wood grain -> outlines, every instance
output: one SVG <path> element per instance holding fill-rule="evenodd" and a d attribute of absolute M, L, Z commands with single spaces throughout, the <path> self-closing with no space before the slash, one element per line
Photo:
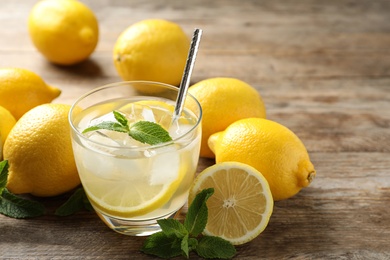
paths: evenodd
<path fill-rule="evenodd" d="M 120 80 L 112 63 L 112 49 L 117 37 L 128 26 L 142 19 L 153 18 L 169 19 L 180 24 L 189 36 L 196 27 L 204 29 L 192 81 L 221 76 L 239 78 L 254 86 L 262 96 L 266 105 L 268 118 L 284 124 L 296 133 L 306 145 L 317 171 L 317 177 L 313 183 L 293 198 L 275 203 L 274 211 L 267 229 L 253 241 L 237 248 L 237 259 L 390 259 L 390 47 L 390 2 L 385 0 L 371 1 L 330 0 L 326 1 L 304 0 L 296 1 L 248 0 L 244 1 L 224 0 L 166 1 L 128 0 L 84 0 L 98 16 L 101 34 L 98 47 L 89 60 L 71 67 L 63 67 L 50 64 L 36 51 L 29 38 L 26 25 L 29 12 L 36 1 L 30 0 L 20 1 L 0 0 L 0 67 L 23 67 L 36 72 L 50 84 L 61 88 L 63 92 L 55 102 L 70 104 L 83 93 L 98 86 Z M 60 197 L 40 199 L 49 210 L 44 217 L 26 220 L 16 220 L 0 215 L 0 259 L 154 259 L 138 251 L 145 239 L 119 235 L 107 228 L 94 213 L 82 212 L 70 217 L 60 218 L 52 213 L 67 198 L 66 194 Z M 213 164 L 213 160 L 201 158 L 197 172 Z M 190 259 L 198 259 L 194 254 Z"/>

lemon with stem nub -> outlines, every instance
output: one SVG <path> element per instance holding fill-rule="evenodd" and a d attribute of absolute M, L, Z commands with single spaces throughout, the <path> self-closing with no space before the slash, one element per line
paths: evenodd
<path fill-rule="evenodd" d="M 266 118 L 266 113 L 265 106 L 261 97 L 257 90 L 248 84 L 238 79 L 232 78 L 209 78 L 201 81 L 191 86 L 188 91 L 190 93 L 198 100 L 202 107 L 203 114 L 202 123 L 202 136 L 200 156 L 203 157 L 214 158 L 214 154 L 207 145 L 208 138 L 214 133 L 225 130 L 232 123 L 243 118 L 256 117 Z"/>
<path fill-rule="evenodd" d="M 62 104 L 43 104 L 32 109 L 25 114 L 19 119 L 10 132 L 4 145 L 4 159 L 8 160 L 9 164 L 9 173 L 7 187 L 11 192 L 16 194 L 31 193 L 32 195 L 45 197 L 54 196 L 70 191 L 79 185 L 80 181 L 76 167 L 72 147 L 70 133 L 70 126 L 68 122 L 68 114 L 70 109 L 70 105 Z"/>
<path fill-rule="evenodd" d="M 30 12 L 28 23 L 29 34 L 31 39 L 38 51 L 50 61 L 57 64 L 64 65 L 72 65 L 80 62 L 88 58 L 92 53 L 97 45 L 99 34 L 98 22 L 92 10 L 80 1 L 74 0 L 42 0 L 37 3 Z"/>
<path fill-rule="evenodd" d="M 120 76 L 124 80 L 143 80 L 161 82 L 175 86 L 179 86 L 185 65 L 190 42 L 189 38 L 178 24 L 166 20 L 158 19 L 150 19 L 138 22 L 130 26 L 120 34 L 115 44 L 113 54 L 113 59 L 115 67 Z M 150 92 L 157 91 L 151 84 Z M 144 88 L 143 92 L 148 92 Z"/>
<path fill-rule="evenodd" d="M 302 141 L 290 130 L 286 127 L 276 122 L 270 120 L 259 118 L 249 118 L 237 121 L 231 125 L 224 131 L 213 134 L 208 141 L 209 146 L 216 156 L 216 162 L 236 161 L 248 164 L 260 171 L 268 181 L 274 200 L 280 200 L 290 198 L 296 194 L 303 188 L 308 186 L 312 181 L 316 174 L 314 167 L 310 160 L 309 155 Z"/>
<path fill-rule="evenodd" d="M 17 121 L 24 113 L 37 106 L 45 103 L 49 103 L 61 94 L 61 90 L 55 87 L 49 85 L 38 75 L 30 70 L 19 68 L 2 68 L 0 71 L 0 105 L 7 109 L 15 118 Z"/>

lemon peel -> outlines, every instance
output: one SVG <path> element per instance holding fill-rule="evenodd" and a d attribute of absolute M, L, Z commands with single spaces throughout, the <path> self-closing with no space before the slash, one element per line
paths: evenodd
<path fill-rule="evenodd" d="M 70 129 L 68 121 L 68 114 L 70 109 L 70 105 L 62 104 L 43 104 L 32 109 L 22 116 L 17 122 L 10 132 L 4 145 L 4 159 L 8 160 L 10 166 L 7 187 L 12 193 L 16 194 L 31 193 L 32 195 L 44 197 L 56 196 L 71 190 L 80 184 L 80 181 L 76 167 L 69 133 Z"/>
<path fill-rule="evenodd" d="M 11 130 L 15 124 L 16 122 L 15 118 L 12 115 L 8 110 L 1 106 L 0 107 L 0 119 L 1 117 L 0 124 L 0 160 L 2 160 L 3 156 L 3 146 L 8 135 Z"/>
<path fill-rule="evenodd" d="M 0 105 L 7 109 L 15 118 L 17 121 L 24 113 L 37 106 L 45 103 L 49 103 L 61 94 L 61 90 L 55 87 L 49 85 L 38 75 L 30 70 L 19 68 L 0 68 Z"/>
<path fill-rule="evenodd" d="M 72 0 L 42 0 L 35 5 L 30 12 L 28 22 L 29 35 L 34 45 L 37 49 L 45 58 L 54 63 L 62 65 L 72 65 L 85 60 L 90 56 L 97 46 L 99 35 L 99 31 L 98 22 L 95 15 L 91 9 L 80 1 Z"/>
<path fill-rule="evenodd" d="M 123 80 L 143 80 L 159 82 L 179 86 L 186 61 L 190 42 L 189 38 L 178 24 L 166 20 L 158 19 L 149 19 L 140 21 L 130 26 L 123 31 L 116 41 L 113 52 L 113 62 L 118 73 Z M 157 91 L 151 86 L 150 93 Z"/>
<path fill-rule="evenodd" d="M 281 200 L 289 198 L 295 195 L 303 188 L 308 186 L 314 178 L 316 173 L 306 148 L 298 136 L 286 127 L 274 121 L 260 118 L 247 118 L 235 122 L 223 131 L 211 135 L 208 141 L 208 145 L 215 154 L 217 163 L 227 161 L 235 161 L 245 163 L 252 166 L 262 173 L 269 183 L 274 200 Z"/>
<path fill-rule="evenodd" d="M 231 124 L 236 121 L 244 118 L 255 117 L 266 118 L 266 111 L 264 103 L 261 96 L 258 91 L 248 84 L 238 79 L 232 78 L 211 78 L 203 80 L 191 86 L 188 91 L 198 100 L 202 107 L 203 114 L 202 123 L 202 136 L 200 157 L 215 158 L 214 154 L 207 145 L 208 138 L 213 134 L 224 130 Z"/>

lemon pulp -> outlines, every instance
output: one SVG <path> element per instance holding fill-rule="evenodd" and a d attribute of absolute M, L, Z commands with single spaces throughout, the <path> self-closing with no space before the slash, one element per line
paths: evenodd
<path fill-rule="evenodd" d="M 196 194 L 200 191 L 207 188 L 214 188 L 214 194 L 207 200 L 208 212 L 208 221 L 204 233 L 209 235 L 222 237 L 235 245 L 246 243 L 258 236 L 267 227 L 273 208 L 273 198 L 267 182 L 260 172 L 248 165 L 236 162 L 225 162 L 211 166 L 198 175 L 191 189 L 189 201 L 192 201 Z"/>

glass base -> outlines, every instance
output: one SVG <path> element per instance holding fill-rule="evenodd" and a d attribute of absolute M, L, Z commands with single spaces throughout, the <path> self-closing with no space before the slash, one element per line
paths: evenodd
<path fill-rule="evenodd" d="M 180 214 L 180 209 L 168 215 L 162 216 L 156 219 L 142 220 L 127 220 L 121 219 L 106 215 L 102 213 L 97 210 L 95 210 L 98 215 L 108 227 L 117 232 L 121 234 L 132 236 L 149 236 L 162 230 L 156 221 L 160 219 L 172 218 L 176 218 L 176 216 Z"/>

